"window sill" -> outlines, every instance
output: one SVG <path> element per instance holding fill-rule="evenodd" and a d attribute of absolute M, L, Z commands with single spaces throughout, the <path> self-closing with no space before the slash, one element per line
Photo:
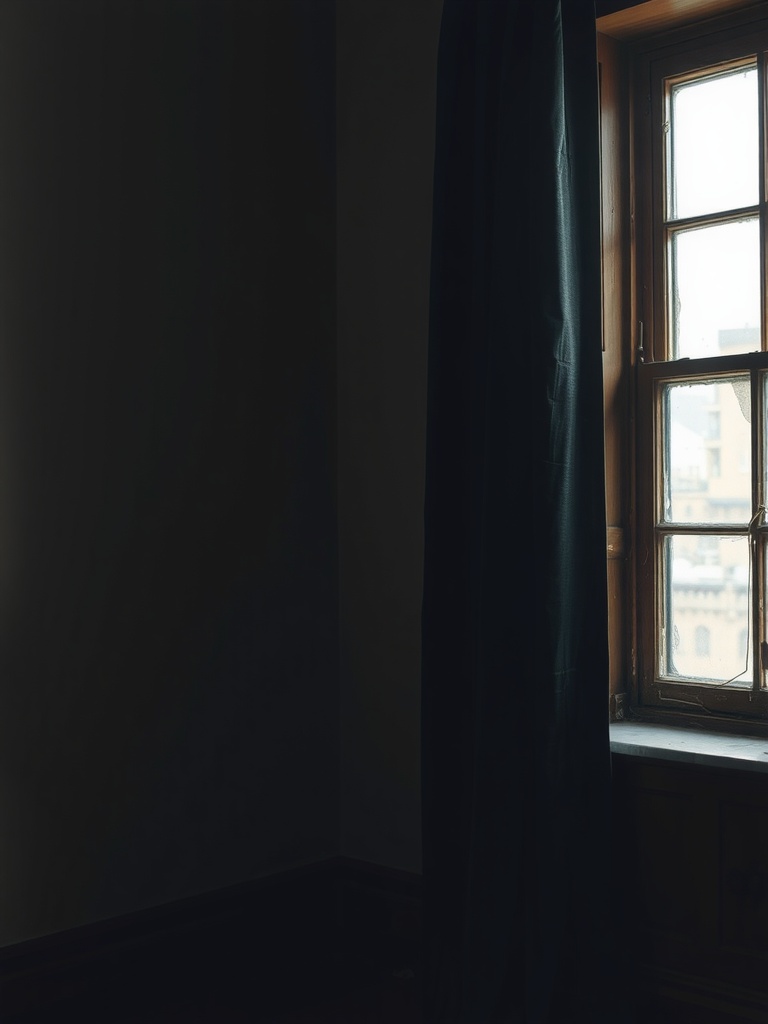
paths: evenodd
<path fill-rule="evenodd" d="M 753 772 L 768 773 L 768 738 L 764 739 L 720 733 L 699 732 L 677 727 L 652 723 L 629 722 L 625 721 L 610 724 L 610 744 L 612 753 L 629 756 Z"/>

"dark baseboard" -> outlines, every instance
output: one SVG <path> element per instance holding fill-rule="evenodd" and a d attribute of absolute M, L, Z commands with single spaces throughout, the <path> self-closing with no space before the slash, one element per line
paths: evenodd
<path fill-rule="evenodd" d="M 419 876 L 346 858 L 335 858 L 280 872 L 255 881 L 0 949 L 0 1003 L 5 1021 L 13 1014 L 24 1020 L 55 1007 L 97 1003 L 102 994 L 124 991 L 147 1003 L 159 991 L 208 975 L 234 985 L 248 985 L 262 1007 L 281 1002 L 298 988 L 319 993 L 331 989 L 352 972 L 418 971 L 420 949 L 421 889 Z"/>

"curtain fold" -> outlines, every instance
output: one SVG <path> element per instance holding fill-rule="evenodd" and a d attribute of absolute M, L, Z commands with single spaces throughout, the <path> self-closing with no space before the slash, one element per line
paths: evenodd
<path fill-rule="evenodd" d="M 430 324 L 422 675 L 422 759 L 426 1024 L 516 1022 L 539 1024 L 620 1019 L 611 1001 L 610 816 L 600 270 L 598 96 L 594 4 L 585 0 L 445 0 L 439 49 Z"/>

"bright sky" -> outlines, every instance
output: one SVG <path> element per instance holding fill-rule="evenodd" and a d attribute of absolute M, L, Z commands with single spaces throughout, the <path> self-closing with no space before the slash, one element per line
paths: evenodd
<path fill-rule="evenodd" d="M 672 190 L 670 214 L 679 218 L 755 205 L 758 201 L 758 104 L 756 68 L 751 67 L 673 89 L 671 118 Z M 757 219 L 684 232 L 677 236 L 676 247 L 678 314 L 678 357 L 716 354 L 719 329 L 754 327 L 760 323 L 759 234 Z"/>

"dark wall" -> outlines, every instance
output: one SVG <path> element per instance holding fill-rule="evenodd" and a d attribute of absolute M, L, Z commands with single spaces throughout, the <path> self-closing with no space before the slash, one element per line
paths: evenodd
<path fill-rule="evenodd" d="M 0 944 L 248 879 L 266 870 L 338 849 L 338 609 L 335 499 L 335 314 L 334 9 L 324 1 L 3 0 L 0 7 L 0 764 Z"/>
<path fill-rule="evenodd" d="M 341 846 L 346 855 L 417 871 L 420 864 L 419 745 L 421 575 L 423 555 L 423 514 L 429 278 L 437 48 L 443 0 L 337 0 L 338 282 L 339 498 L 341 667 Z"/>

